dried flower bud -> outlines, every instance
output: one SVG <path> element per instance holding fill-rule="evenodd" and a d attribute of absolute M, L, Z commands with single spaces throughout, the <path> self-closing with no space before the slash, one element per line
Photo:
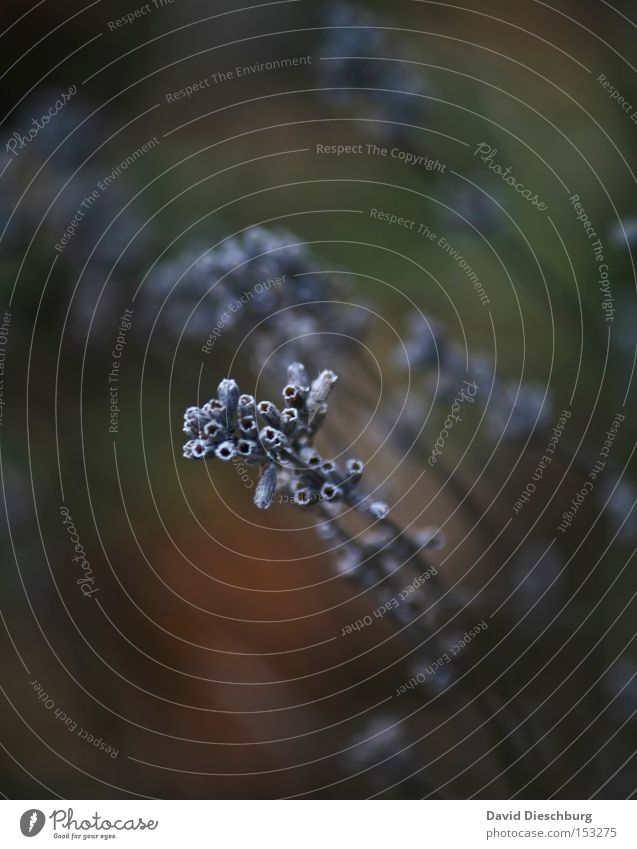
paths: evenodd
<path fill-rule="evenodd" d="M 342 500 L 343 492 L 340 487 L 330 482 L 323 484 L 320 493 L 322 499 L 329 502 Z"/>
<path fill-rule="evenodd" d="M 306 447 L 301 450 L 300 457 L 303 462 L 308 468 L 317 469 L 324 464 L 324 460 L 320 454 L 314 449 L 310 447 Z"/>
<path fill-rule="evenodd" d="M 209 400 L 202 408 L 200 412 L 206 416 L 220 420 L 226 413 L 226 407 L 218 398 Z"/>
<path fill-rule="evenodd" d="M 320 410 L 322 405 L 327 399 L 334 384 L 338 378 L 336 374 L 330 370 L 325 370 L 320 373 L 318 377 L 311 385 L 307 403 L 308 411 L 308 423 L 312 424 Z"/>
<path fill-rule="evenodd" d="M 262 457 L 262 453 L 257 442 L 249 439 L 240 439 L 237 444 L 237 452 L 243 459 L 250 460 L 254 460 Z"/>
<path fill-rule="evenodd" d="M 255 505 L 260 509 L 268 509 L 272 503 L 276 492 L 277 484 L 277 475 L 275 463 L 271 462 L 264 466 L 255 491 L 254 500 Z"/>
<path fill-rule="evenodd" d="M 308 390 L 297 385 L 289 384 L 285 386 L 282 394 L 285 402 L 288 407 L 299 409 L 303 409 L 305 408 Z"/>
<path fill-rule="evenodd" d="M 353 486 L 359 483 L 363 475 L 365 466 L 361 460 L 355 459 L 349 459 L 346 466 L 347 472 L 347 479 Z"/>
<path fill-rule="evenodd" d="M 288 408 L 281 413 L 281 428 L 284 433 L 289 436 L 293 435 L 296 431 L 300 422 L 300 417 L 298 411 L 293 408 Z"/>
<path fill-rule="evenodd" d="M 308 506 L 315 502 L 318 497 L 316 492 L 308 487 L 299 488 L 294 495 L 294 503 L 303 507 Z"/>
<path fill-rule="evenodd" d="M 197 437 L 200 435 L 201 425 L 201 410 L 197 407 L 189 407 L 184 414 L 184 424 L 183 429 L 184 433 L 193 437 Z"/>
<path fill-rule="evenodd" d="M 242 435 L 248 438 L 255 438 L 258 434 L 258 428 L 257 423 L 254 417 L 250 415 L 245 415 L 239 419 L 239 429 Z"/>
<path fill-rule="evenodd" d="M 256 416 L 256 403 L 255 398 L 251 395 L 243 394 L 239 397 L 238 408 L 239 416 Z"/>
<path fill-rule="evenodd" d="M 210 455 L 215 449 L 206 441 L 202 439 L 195 439 L 187 442 L 183 449 L 183 455 L 188 459 L 201 459 Z"/>
<path fill-rule="evenodd" d="M 269 401 L 261 401 L 258 405 L 258 411 L 262 418 L 270 425 L 276 428 L 280 428 L 280 422 L 281 414 L 275 405 Z"/>
<path fill-rule="evenodd" d="M 231 379 L 224 379 L 219 383 L 218 390 L 218 397 L 221 404 L 225 407 L 227 416 L 229 423 L 233 419 L 237 411 L 240 393 L 239 387 L 236 381 Z"/>
<path fill-rule="evenodd" d="M 315 416 L 310 425 L 310 433 L 313 435 L 319 431 L 323 424 L 326 418 L 328 411 L 328 404 L 324 402 L 319 405 L 318 411 Z"/>
<path fill-rule="evenodd" d="M 295 475 L 291 481 L 290 486 L 291 491 L 294 493 L 306 487 L 308 483 L 301 477 Z"/>
<path fill-rule="evenodd" d="M 374 501 L 365 505 L 365 510 L 371 518 L 378 520 L 382 520 L 386 518 L 389 512 L 389 508 L 386 503 L 379 501 Z"/>
<path fill-rule="evenodd" d="M 286 445 L 287 443 L 287 438 L 283 432 L 273 427 L 269 426 L 262 429 L 259 434 L 259 438 L 263 446 L 268 450 L 276 450 Z"/>
<path fill-rule="evenodd" d="M 207 439 L 214 441 L 219 441 L 225 439 L 227 436 L 227 429 L 217 420 L 213 419 L 203 426 L 203 433 Z"/>
<path fill-rule="evenodd" d="M 294 469 L 296 463 L 294 454 L 287 446 L 283 446 L 278 449 L 277 458 L 278 462 L 283 465 L 289 466 Z"/>
<path fill-rule="evenodd" d="M 215 451 L 215 456 L 222 461 L 230 461 L 236 456 L 237 452 L 235 444 L 231 440 L 227 440 L 218 445 Z"/>
<path fill-rule="evenodd" d="M 319 471 L 323 476 L 325 480 L 338 485 L 342 484 L 343 480 L 342 475 L 337 465 L 334 461 L 327 461 L 322 464 Z"/>

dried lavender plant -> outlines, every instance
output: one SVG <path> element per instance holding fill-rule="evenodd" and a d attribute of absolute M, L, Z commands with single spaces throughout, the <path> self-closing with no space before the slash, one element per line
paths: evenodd
<path fill-rule="evenodd" d="M 357 584 L 362 590 L 374 593 L 380 608 L 419 643 L 416 659 L 409 662 L 403 675 L 412 679 L 425 699 L 442 695 L 453 683 L 467 678 L 467 659 L 461 656 L 440 675 L 424 675 L 422 670 L 437 664 L 463 632 L 469 622 L 456 595 L 447 591 L 423 556 L 426 551 L 440 546 L 442 539 L 433 529 L 407 533 L 390 518 L 388 504 L 360 492 L 365 463 L 352 457 L 343 469 L 334 460 L 327 460 L 314 448 L 314 440 L 328 413 L 328 396 L 338 377 L 331 370 L 324 370 L 311 382 L 303 365 L 295 362 L 288 367 L 288 381 L 282 391 L 282 410 L 270 400 L 257 402 L 253 395 L 241 394 L 237 382 L 230 378 L 220 381 L 216 397 L 201 406 L 186 409 L 183 431 L 190 437 L 182 450 L 186 459 L 214 459 L 226 463 L 237 457 L 260 471 L 253 501 L 259 509 L 269 509 L 278 493 L 301 509 L 315 512 L 318 536 L 339 550 L 338 573 Z M 492 725 L 496 734 L 495 746 L 501 746 L 505 754 L 503 768 L 520 753 L 511 747 L 510 729 L 519 720 L 514 714 L 503 723 L 501 700 L 484 694 L 481 683 L 464 681 L 460 688 L 482 714 L 482 725 Z M 348 511 L 356 511 L 374 522 L 363 534 L 352 535 L 342 520 Z M 410 579 L 414 590 L 405 604 L 392 603 L 394 599 L 403 598 Z"/>
<path fill-rule="evenodd" d="M 440 669 L 439 659 L 482 615 L 473 602 L 457 590 L 448 588 L 437 574 L 419 584 L 419 576 L 431 570 L 425 552 L 441 543 L 440 534 L 402 529 L 390 516 L 387 503 L 364 494 L 360 486 L 365 464 L 355 457 L 343 467 L 318 452 L 314 444 L 328 413 L 328 398 L 339 389 L 335 371 L 324 369 L 311 381 L 303 364 L 291 363 L 280 399 L 259 401 L 242 392 L 231 377 L 220 382 L 216 398 L 186 412 L 184 429 L 189 438 L 183 453 L 190 459 L 240 460 L 258 471 L 255 505 L 268 510 L 277 496 L 314 516 L 317 535 L 338 553 L 337 572 L 375 600 L 413 645 L 401 674 L 415 685 L 405 698 L 414 700 L 419 709 L 443 698 L 452 716 L 463 716 L 468 708 L 478 715 L 479 729 L 490 735 L 496 773 L 506 777 L 512 789 L 531 786 L 539 796 L 551 792 L 551 785 L 534 779 L 541 770 L 547 723 L 555 720 L 535 717 L 543 704 L 541 695 L 527 689 L 521 664 L 509 676 L 510 657 L 525 656 L 529 648 L 523 632 L 511 627 L 503 615 L 493 622 L 478 651 L 471 647 Z M 550 426 L 551 398 L 529 386 L 511 394 L 511 386 L 497 379 L 488 356 L 472 356 L 468 371 L 466 356 L 438 324 L 420 316 L 412 320 L 406 346 L 410 369 L 426 373 L 424 389 L 451 400 L 460 381 L 472 380 L 490 390 L 475 397 L 483 404 L 490 395 L 494 439 L 522 441 Z M 254 329 L 253 366 L 258 372 L 278 346 L 277 369 L 298 352 L 294 345 L 286 345 L 296 328 L 287 315 L 278 322 L 278 308 L 268 317 L 263 303 L 248 299 L 232 324 L 234 343 L 238 333 Z M 246 250 L 246 238 L 232 241 L 237 255 L 219 261 L 214 252 L 197 274 L 194 290 L 210 296 L 218 284 L 225 294 L 211 297 L 218 314 L 226 298 L 248 291 L 262 256 L 269 256 L 269 250 Z M 294 246 L 294 279 L 309 280 L 319 293 L 318 267 L 306 248 L 298 249 L 292 236 L 258 232 L 258 248 L 269 246 L 277 260 L 289 263 L 288 247 Z M 324 304 L 296 298 L 293 286 L 276 303 L 285 312 L 289 305 L 315 329 L 324 328 Z M 370 401 L 363 379 L 346 395 L 351 409 L 336 409 L 342 420 Z M 410 417 L 396 428 L 397 438 L 404 442 L 406 430 L 422 437 L 422 408 L 413 408 Z M 313 332 L 302 339 L 303 351 L 316 369 L 324 353 Z M 342 280 L 320 276 L 322 298 L 328 285 L 328 306 L 337 300 Z M 590 722 L 590 711 L 584 706 L 571 712 L 573 733 Z M 353 350 L 349 345 L 330 352 L 330 362 L 336 369 L 344 352 L 351 363 Z M 360 533 L 350 530 L 354 514 L 372 524 Z M 409 586 L 418 586 L 407 604 L 391 604 Z M 553 754 L 559 753 L 565 738 L 556 732 L 550 738 Z M 350 322 L 337 305 L 327 321 Z M 183 288 L 184 309 L 192 308 L 193 288 Z M 561 682 L 547 670 L 544 683 L 559 687 Z M 396 770 L 409 775 L 407 752 Z M 411 443 L 416 452 L 427 452 L 422 438 Z M 502 537 L 504 563 L 510 553 Z M 362 376 L 365 366 L 359 357 L 356 361 Z M 466 507 L 463 492 L 456 493 Z M 462 739 L 472 739 L 477 729 Z M 565 771 L 572 767 L 563 759 Z"/>

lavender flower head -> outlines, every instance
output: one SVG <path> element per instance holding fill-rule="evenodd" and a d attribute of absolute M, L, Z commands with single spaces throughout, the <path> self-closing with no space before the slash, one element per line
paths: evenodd
<path fill-rule="evenodd" d="M 324 423 L 328 410 L 327 398 L 338 377 L 332 372 L 324 369 L 313 382 L 309 380 L 304 366 L 295 362 L 288 369 L 288 381 L 282 391 L 283 404 L 279 406 L 269 400 L 257 402 L 253 396 L 240 393 L 237 383 L 230 379 L 222 380 L 218 388 L 217 396 L 202 406 L 187 408 L 184 419 L 184 431 L 190 438 L 184 447 L 184 456 L 189 459 L 215 458 L 225 463 L 239 457 L 244 463 L 261 468 L 253 502 L 259 509 L 269 509 L 277 493 L 283 493 L 297 506 L 303 508 L 329 504 L 343 504 L 356 509 L 376 520 L 387 518 L 388 508 L 384 502 L 365 498 L 359 493 L 358 486 L 363 474 L 363 462 L 352 458 L 343 470 L 336 462 L 324 459 L 313 446 L 315 436 Z"/>
<path fill-rule="evenodd" d="M 399 367 L 426 373 L 425 388 L 428 393 L 435 392 L 439 400 L 450 400 L 464 381 L 473 381 L 484 390 L 477 396 L 477 402 L 486 404 L 486 433 L 489 439 L 508 442 L 523 441 L 532 435 L 546 431 L 555 415 L 552 393 L 546 387 L 536 383 L 518 384 L 499 380 L 494 373 L 495 365 L 491 357 L 481 353 L 473 353 L 468 365 L 464 348 L 449 338 L 444 327 L 437 321 L 414 311 L 408 318 L 405 342 L 395 353 L 395 360 Z M 406 424 L 413 427 L 421 421 L 422 411 L 418 406 L 413 422 L 406 416 Z"/>
<path fill-rule="evenodd" d="M 399 128 L 390 126 L 394 123 L 420 126 L 427 114 L 427 89 L 417 67 L 409 62 L 400 42 L 384 20 L 345 3 L 330 3 L 323 17 L 327 31 L 325 40 L 320 49 L 320 85 L 327 89 L 326 95 L 335 105 L 352 113 L 374 118 L 380 122 L 375 129 L 377 133 L 388 136 L 396 135 Z"/>
<path fill-rule="evenodd" d="M 238 340 L 245 339 L 255 366 L 260 369 L 264 362 L 279 370 L 283 364 L 272 357 L 272 352 L 284 345 L 284 358 L 315 359 L 322 327 L 329 327 L 332 333 L 330 345 L 333 355 L 349 345 L 351 337 L 358 338 L 365 334 L 369 320 L 369 312 L 350 305 L 350 284 L 338 276 L 319 274 L 319 263 L 309 248 L 287 231 L 254 227 L 242 234 L 225 240 L 212 250 L 189 249 L 179 257 L 161 264 L 145 285 L 145 296 L 162 316 L 162 324 L 170 329 L 179 328 L 186 336 L 204 344 L 202 350 L 208 354 L 213 348 L 225 344 L 235 346 Z"/>
<path fill-rule="evenodd" d="M 508 441 L 523 441 L 533 434 L 546 432 L 554 416 L 554 409 L 551 394 L 546 388 L 538 384 L 517 385 L 513 384 L 504 384 L 496 387 L 487 410 L 487 432 L 494 440 L 501 438 Z"/>

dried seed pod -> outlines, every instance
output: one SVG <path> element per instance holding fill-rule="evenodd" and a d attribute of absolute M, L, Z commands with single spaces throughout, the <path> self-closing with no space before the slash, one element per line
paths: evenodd
<path fill-rule="evenodd" d="M 323 402 L 319 407 L 318 411 L 312 421 L 311 425 L 309 425 L 309 433 L 313 436 L 320 430 L 324 423 L 329 409 L 327 403 Z"/>
<path fill-rule="evenodd" d="M 214 452 L 214 448 L 205 440 L 201 439 L 195 439 L 186 443 L 183 449 L 183 456 L 188 459 L 202 459 Z"/>
<path fill-rule="evenodd" d="M 226 414 L 226 407 L 217 397 L 208 401 L 201 409 L 201 413 L 207 416 L 219 419 Z"/>
<path fill-rule="evenodd" d="M 277 484 L 277 473 L 275 463 L 271 462 L 264 466 L 255 491 L 254 500 L 255 505 L 260 509 L 268 509 L 272 503 L 276 492 Z"/>
<path fill-rule="evenodd" d="M 258 428 L 257 423 L 254 417 L 250 415 L 245 415 L 239 419 L 239 429 L 242 435 L 248 438 L 256 438 L 258 435 Z"/>
<path fill-rule="evenodd" d="M 316 379 L 312 382 L 309 393 L 307 402 L 308 416 L 308 423 L 312 424 L 320 410 L 322 405 L 327 399 L 333 386 L 338 379 L 336 374 L 330 370 L 323 370 Z"/>
<path fill-rule="evenodd" d="M 294 497 L 294 503 L 299 506 L 306 507 L 314 503 L 318 500 L 318 495 L 315 490 L 308 487 L 302 487 L 295 492 Z"/>
<path fill-rule="evenodd" d="M 289 407 L 301 410 L 305 408 L 308 394 L 308 390 L 300 386 L 292 384 L 289 384 L 285 386 L 282 394 L 284 399 L 285 404 Z"/>
<path fill-rule="evenodd" d="M 240 394 L 239 386 L 235 380 L 229 379 L 224 379 L 219 383 L 218 390 L 218 398 L 220 402 L 225 408 L 227 416 L 229 422 L 231 422 L 237 412 Z"/>
<path fill-rule="evenodd" d="M 218 420 L 213 419 L 203 426 L 203 433 L 206 438 L 214 442 L 214 441 L 218 442 L 227 438 L 227 429 Z"/>
<path fill-rule="evenodd" d="M 327 461 L 322 464 L 319 470 L 321 474 L 327 481 L 340 486 L 343 481 L 342 475 L 337 465 L 334 461 Z"/>
<path fill-rule="evenodd" d="M 247 416 L 256 416 L 256 402 L 254 396 L 247 394 L 243 394 L 239 396 L 238 405 L 238 412 L 240 417 Z"/>
<path fill-rule="evenodd" d="M 306 447 L 301 450 L 299 456 L 303 463 L 310 469 L 319 469 L 325 462 L 321 455 L 314 449 L 310 447 Z"/>
<path fill-rule="evenodd" d="M 267 423 L 273 427 L 278 428 L 280 427 L 281 419 L 281 414 L 277 407 L 271 401 L 261 401 L 258 405 L 258 411 L 261 416 Z"/>
<path fill-rule="evenodd" d="M 201 418 L 202 420 L 201 410 L 197 407 L 189 407 L 184 414 L 184 421 L 183 432 L 194 438 L 200 436 L 201 426 Z"/>
<path fill-rule="evenodd" d="M 328 482 L 321 487 L 320 493 L 322 499 L 329 502 L 342 500 L 343 496 L 343 490 L 335 484 Z"/>
<path fill-rule="evenodd" d="M 288 437 L 294 434 L 298 428 L 300 423 L 300 417 L 298 411 L 293 408 L 288 408 L 281 413 L 281 429 Z"/>
<path fill-rule="evenodd" d="M 257 442 L 249 439 L 240 439 L 237 444 L 237 452 L 243 459 L 253 462 L 262 458 L 263 454 Z"/>
<path fill-rule="evenodd" d="M 227 440 L 219 444 L 214 453 L 217 458 L 225 462 L 232 460 L 237 455 L 237 450 L 234 442 L 230 440 Z"/>
<path fill-rule="evenodd" d="M 259 434 L 259 439 L 266 450 L 276 450 L 286 445 L 287 443 L 287 438 L 283 432 L 271 426 L 267 426 L 262 429 Z"/>
<path fill-rule="evenodd" d="M 365 466 L 361 460 L 355 459 L 351 459 L 347 461 L 346 469 L 347 471 L 347 481 L 353 485 L 358 484 L 362 478 Z"/>

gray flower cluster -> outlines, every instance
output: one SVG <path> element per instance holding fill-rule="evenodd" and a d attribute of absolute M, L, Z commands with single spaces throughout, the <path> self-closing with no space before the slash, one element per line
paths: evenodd
<path fill-rule="evenodd" d="M 337 354 L 352 338 L 362 338 L 369 322 L 369 313 L 348 303 L 350 282 L 335 275 L 319 274 L 319 265 L 310 249 L 287 231 L 254 227 L 239 235 L 225 240 L 213 249 L 188 251 L 181 256 L 161 264 L 144 286 L 146 302 L 154 303 L 166 326 L 198 341 L 226 341 L 235 347 L 244 339 L 248 340 L 251 357 L 259 369 L 265 361 L 280 369 L 280 363 L 272 359 L 272 351 L 285 344 L 285 357 L 304 360 L 316 357 L 320 333 L 328 326 L 332 334 L 330 345 L 332 354 Z"/>
<path fill-rule="evenodd" d="M 315 380 L 310 381 L 305 367 L 298 362 L 288 367 L 288 381 L 282 392 L 282 404 L 278 405 L 269 400 L 257 402 L 253 395 L 242 394 L 236 381 L 224 378 L 219 385 L 217 396 L 200 407 L 189 407 L 185 413 L 184 432 L 191 437 L 184 447 L 184 456 L 189 459 L 205 459 L 211 457 L 227 462 L 239 458 L 246 464 L 259 466 L 261 471 L 254 497 L 255 505 L 261 509 L 270 508 L 277 493 L 285 492 L 297 506 L 305 508 L 320 505 L 341 503 L 354 508 L 377 520 L 385 518 L 388 512 L 386 503 L 362 497 L 358 488 L 364 469 L 363 461 L 350 459 L 343 470 L 335 461 L 324 459 L 313 446 L 315 436 L 323 424 L 328 411 L 328 396 L 338 377 L 331 370 L 322 370 Z"/>

